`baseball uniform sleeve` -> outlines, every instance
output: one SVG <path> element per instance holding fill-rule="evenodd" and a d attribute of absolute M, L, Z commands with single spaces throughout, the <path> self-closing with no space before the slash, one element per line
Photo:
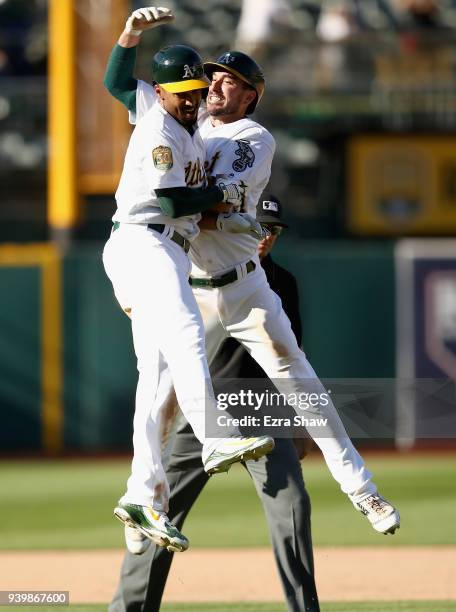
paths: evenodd
<path fill-rule="evenodd" d="M 129 110 L 129 122 L 134 125 L 151 109 L 153 105 L 157 103 L 157 96 L 153 87 L 147 83 L 141 80 L 137 81 L 136 96 L 136 110 Z"/>
<path fill-rule="evenodd" d="M 145 176 L 148 184 L 151 190 L 176 187 L 186 187 L 185 172 L 185 166 L 182 154 L 182 144 L 178 143 L 173 135 L 169 133 L 158 131 L 157 132 L 151 131 L 144 135 L 144 155 L 142 163 Z"/>
<path fill-rule="evenodd" d="M 238 138 L 232 142 L 232 153 L 231 166 L 230 170 L 234 173 L 235 180 L 238 182 L 242 181 L 248 184 L 261 183 L 268 180 L 270 175 L 272 162 L 275 150 L 275 142 L 272 136 L 267 132 L 260 137 L 254 135 L 243 138 Z"/>
<path fill-rule="evenodd" d="M 270 179 L 272 161 L 275 150 L 275 141 L 270 133 L 265 130 L 263 133 L 247 135 L 243 137 L 238 137 L 230 143 L 231 155 L 228 162 L 230 167 L 225 167 L 225 171 L 234 177 L 229 180 L 237 183 L 241 192 L 243 201 L 241 210 L 255 216 L 258 199 Z"/>
<path fill-rule="evenodd" d="M 157 97 L 153 86 L 141 80 L 136 80 L 133 76 L 137 53 L 137 47 L 126 48 L 116 44 L 111 52 L 106 69 L 104 80 L 104 85 L 111 95 L 116 98 L 128 109 L 129 115 L 129 122 L 134 125 L 148 112 L 157 101 Z"/>
<path fill-rule="evenodd" d="M 103 81 L 104 85 L 110 94 L 117 99 L 131 112 L 135 112 L 136 106 L 136 95 L 137 81 L 133 78 L 133 74 L 136 58 L 136 47 L 130 48 L 126 48 L 116 44 L 111 53 L 107 65 Z"/>

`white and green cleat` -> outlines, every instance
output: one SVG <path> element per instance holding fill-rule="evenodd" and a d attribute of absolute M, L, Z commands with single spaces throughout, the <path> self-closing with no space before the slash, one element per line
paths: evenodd
<path fill-rule="evenodd" d="M 127 503 L 120 503 L 114 510 L 114 515 L 127 526 L 138 531 L 159 546 L 166 548 L 169 552 L 182 552 L 188 549 L 189 545 L 189 541 L 169 520 L 165 513 L 155 511 L 152 507 L 145 506 Z M 142 554 L 138 552 L 134 554 Z"/>
<path fill-rule="evenodd" d="M 274 449 L 274 439 L 268 436 L 260 436 L 262 437 L 239 438 L 231 438 L 221 439 L 219 443 L 211 450 L 205 458 L 203 457 L 204 470 L 209 474 L 213 474 L 228 471 L 232 464 L 243 461 L 253 460 L 257 460 L 270 452 Z"/>
<path fill-rule="evenodd" d="M 400 515 L 393 505 L 377 493 L 373 494 L 358 502 L 353 502 L 356 509 L 366 516 L 374 529 L 379 532 L 385 534 L 394 534 L 396 530 L 400 528 Z"/>

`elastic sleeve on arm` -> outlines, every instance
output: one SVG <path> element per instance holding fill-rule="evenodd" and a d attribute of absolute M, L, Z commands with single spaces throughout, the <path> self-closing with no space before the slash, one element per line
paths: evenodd
<path fill-rule="evenodd" d="M 162 212 L 169 217 L 174 218 L 190 215 L 205 211 L 223 200 L 223 193 L 218 187 L 214 186 L 206 189 L 182 187 L 155 189 Z"/>
<path fill-rule="evenodd" d="M 137 47 L 125 48 L 116 44 L 111 53 L 108 62 L 104 78 L 104 85 L 111 95 L 117 99 L 131 112 L 136 112 L 136 96 L 137 80 L 133 78 L 133 74 L 136 60 L 136 51 Z"/>

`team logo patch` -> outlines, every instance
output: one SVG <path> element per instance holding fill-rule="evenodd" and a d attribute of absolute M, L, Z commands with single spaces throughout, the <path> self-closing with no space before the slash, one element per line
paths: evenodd
<path fill-rule="evenodd" d="M 153 149 L 152 154 L 154 165 L 158 170 L 166 171 L 172 168 L 173 164 L 173 158 L 171 148 L 166 146 L 160 146 Z"/>
<path fill-rule="evenodd" d="M 264 201 L 263 200 L 262 205 L 263 210 L 269 211 L 278 212 L 278 205 L 276 202 L 272 201 Z"/>
<path fill-rule="evenodd" d="M 233 162 L 232 166 L 233 170 L 239 173 L 245 171 L 247 167 L 252 167 L 255 160 L 255 155 L 252 149 L 248 140 L 241 139 L 236 142 L 239 148 L 235 150 L 235 154 L 239 157 Z"/>

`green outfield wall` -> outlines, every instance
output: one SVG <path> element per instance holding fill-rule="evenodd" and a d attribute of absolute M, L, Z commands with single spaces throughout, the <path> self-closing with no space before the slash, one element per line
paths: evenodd
<path fill-rule="evenodd" d="M 41 451 L 50 455 L 68 451 L 113 451 L 130 449 L 136 372 L 129 320 L 118 308 L 101 262 L 102 245 L 76 246 L 63 256 L 48 244 L 0 246 L 0 283 L 2 294 L 0 302 L 0 403 L 3 417 L 0 432 L 0 452 L 21 451 Z M 393 377 L 395 368 L 394 295 L 394 266 L 392 245 L 383 243 L 306 242 L 283 238 L 277 247 L 276 260 L 294 273 L 298 280 L 301 298 L 300 305 L 303 323 L 303 346 L 317 372 L 324 377 Z"/>
<path fill-rule="evenodd" d="M 277 244 L 275 251 L 275 259 L 294 274 L 298 280 L 300 296 L 300 308 L 303 324 L 303 347 L 313 366 L 321 377 L 386 378 L 395 376 L 395 278 L 393 248 L 393 242 L 316 242 L 287 240 Z"/>

